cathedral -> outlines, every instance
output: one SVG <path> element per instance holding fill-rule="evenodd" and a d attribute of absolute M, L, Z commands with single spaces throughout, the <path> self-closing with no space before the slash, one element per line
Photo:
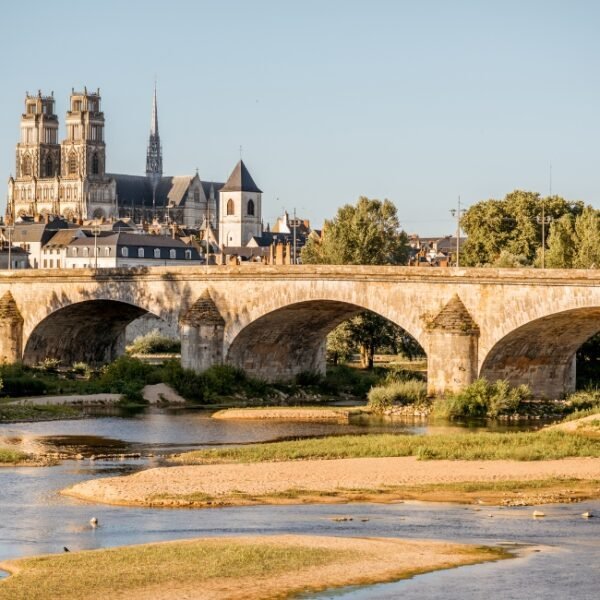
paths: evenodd
<path fill-rule="evenodd" d="M 20 140 L 16 148 L 16 174 L 10 177 L 8 185 L 7 222 L 58 215 L 74 222 L 128 218 L 139 225 L 145 222 L 174 223 L 184 228 L 212 230 L 221 247 L 243 247 L 254 237 L 262 236 L 262 192 L 255 183 L 242 159 L 235 166 L 227 182 L 203 181 L 198 174 L 183 176 L 163 176 L 162 147 L 159 134 L 156 89 L 153 98 L 150 132 L 146 156 L 146 176 L 106 173 L 105 119 L 101 107 L 100 91 L 90 92 L 85 87 L 83 92 L 72 91 L 66 116 L 66 138 L 59 143 L 59 121 L 55 111 L 54 93 L 49 96 L 25 94 L 25 111 L 21 118 Z"/>

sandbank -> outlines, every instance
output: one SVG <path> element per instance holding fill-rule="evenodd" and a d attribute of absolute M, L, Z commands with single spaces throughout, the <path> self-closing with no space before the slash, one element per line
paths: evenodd
<path fill-rule="evenodd" d="M 450 460 L 421 461 L 414 457 L 390 457 L 227 464 L 162 467 L 145 470 L 131 475 L 90 480 L 76 484 L 61 493 L 89 501 L 109 504 L 176 507 L 181 506 L 211 506 L 259 503 L 311 502 L 361 500 L 377 501 L 381 494 L 383 500 L 419 498 L 419 494 L 403 495 L 403 491 L 414 491 L 415 486 L 444 486 L 472 483 L 471 489 L 477 492 L 477 483 L 484 488 L 492 484 L 502 492 L 502 483 L 517 482 L 527 489 L 527 482 L 550 480 L 558 484 L 546 500 L 541 494 L 534 503 L 567 501 L 560 489 L 560 481 L 570 482 L 562 486 L 568 491 L 574 479 L 587 484 L 586 492 L 579 497 L 600 497 L 600 458 L 577 458 L 527 462 L 503 460 L 472 461 Z M 446 501 L 461 501 L 460 497 L 450 497 Z"/>
<path fill-rule="evenodd" d="M 509 557 L 507 553 L 497 549 L 429 540 L 405 540 L 390 538 L 353 538 L 283 535 L 201 539 L 78 552 L 15 560 L 1 563 L 0 567 L 15 574 L 0 583 L 0 599 L 23 600 L 76 600 L 80 598 L 143 600 L 177 600 L 181 598 L 247 600 L 287 597 L 291 593 L 395 580 L 425 572 Z"/>

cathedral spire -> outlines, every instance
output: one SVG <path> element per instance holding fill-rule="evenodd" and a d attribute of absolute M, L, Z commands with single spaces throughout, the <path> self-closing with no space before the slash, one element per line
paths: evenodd
<path fill-rule="evenodd" d="M 153 187 L 155 188 L 162 175 L 162 150 L 159 133 L 158 123 L 157 100 L 156 84 L 155 82 L 152 109 L 152 115 L 146 162 L 146 174 L 151 180 Z"/>

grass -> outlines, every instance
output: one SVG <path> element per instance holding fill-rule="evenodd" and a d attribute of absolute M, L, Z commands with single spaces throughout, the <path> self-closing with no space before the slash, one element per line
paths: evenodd
<path fill-rule="evenodd" d="M 20 572 L 0 584 L 0 599 L 23 600 L 49 600 L 53 598 L 64 600 L 78 600 L 82 598 L 111 597 L 118 592 L 122 593 L 155 586 L 192 584 L 222 578 L 271 576 L 312 566 L 323 565 L 350 557 L 350 553 L 301 546 L 288 548 L 284 551 L 268 544 L 247 544 L 231 542 L 224 540 L 206 540 L 199 542 L 188 542 L 137 546 L 24 559 L 19 561 Z"/>
<path fill-rule="evenodd" d="M 368 407 L 375 412 L 384 412 L 385 410 L 390 409 L 395 405 L 410 405 L 420 406 L 429 404 L 427 397 L 427 385 L 424 381 L 410 380 L 405 380 L 401 381 L 393 381 L 371 388 L 368 394 Z"/>
<path fill-rule="evenodd" d="M 30 459 L 29 455 L 23 452 L 7 448 L 0 448 L 0 464 L 10 465 L 14 465 L 26 462 Z"/>
<path fill-rule="evenodd" d="M 524 461 L 558 459 L 570 457 L 600 457 L 600 440 L 559 431 L 542 431 L 538 432 L 500 433 L 466 433 L 412 436 L 387 434 L 353 435 L 336 436 L 261 444 L 219 449 L 193 451 L 171 458 L 176 462 L 186 464 L 228 463 L 371 457 L 388 457 L 415 456 L 423 460 L 492 460 L 503 459 Z"/>
<path fill-rule="evenodd" d="M 184 494 L 157 494 L 147 499 L 146 506 L 199 508 L 270 504 L 375 502 L 395 502 L 409 500 L 515 506 L 536 505 L 551 503 L 569 503 L 598 498 L 600 494 L 600 480 L 585 480 L 569 478 L 549 478 L 529 481 L 510 480 L 481 482 L 454 482 L 450 483 L 391 486 L 355 489 L 341 488 L 333 490 L 312 490 L 300 488 L 290 488 L 280 492 L 261 495 L 233 491 L 227 494 L 213 496 L 200 492 Z"/>
<path fill-rule="evenodd" d="M 39 421 L 60 419 L 73 418 L 79 417 L 83 414 L 81 410 L 74 407 L 62 405 L 40 405 L 28 404 L 20 405 L 0 403 L 0 422 L 31 421 Z"/>
<path fill-rule="evenodd" d="M 78 600 L 82 598 L 149 597 L 158 596 L 168 598 L 195 597 L 199 592 L 211 597 L 237 597 L 252 600 L 287 597 L 291 594 L 350 584 L 365 584 L 398 579 L 433 570 L 512 557 L 505 549 L 424 541 L 321 538 L 316 540 L 298 537 L 279 542 L 278 538 L 245 540 L 223 538 L 183 541 L 61 554 L 21 559 L 4 565 L 15 573 L 0 583 L 0 600 Z M 416 561 L 411 558 L 418 555 L 424 556 Z"/>

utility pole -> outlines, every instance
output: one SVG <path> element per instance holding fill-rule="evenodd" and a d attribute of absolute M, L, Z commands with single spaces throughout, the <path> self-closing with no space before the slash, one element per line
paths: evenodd
<path fill-rule="evenodd" d="M 98 234 L 100 233 L 100 229 L 96 221 L 92 229 L 92 232 L 94 236 L 94 246 L 95 272 L 97 272 L 98 268 L 98 251 L 97 242 Z"/>
<path fill-rule="evenodd" d="M 544 269 L 545 267 L 545 226 L 553 221 L 553 217 L 551 216 L 545 217 L 545 204 L 543 199 L 542 201 L 542 209 L 541 218 L 539 215 L 536 219 L 537 223 L 541 224 L 542 230 L 541 262 L 541 268 Z"/>
<path fill-rule="evenodd" d="M 209 200 L 207 200 L 207 206 L 206 227 L 205 231 L 206 243 L 205 271 L 208 275 L 209 255 L 209 240 L 210 216 L 210 207 Z"/>
<path fill-rule="evenodd" d="M 9 271 L 12 270 L 12 233 L 14 229 L 14 225 L 9 225 L 5 227 L 5 232 L 9 233 L 8 234 L 8 267 Z"/>

